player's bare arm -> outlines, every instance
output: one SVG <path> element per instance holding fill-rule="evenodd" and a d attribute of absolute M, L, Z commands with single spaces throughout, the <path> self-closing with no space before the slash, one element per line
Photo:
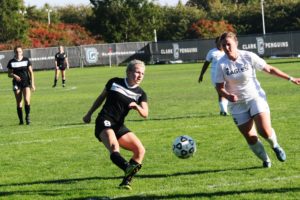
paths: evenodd
<path fill-rule="evenodd" d="M 148 117 L 148 106 L 147 102 L 141 102 L 141 104 L 139 105 L 135 102 L 131 102 L 129 105 L 129 107 L 135 110 L 137 110 L 141 117 L 146 118 Z"/>
<path fill-rule="evenodd" d="M 101 106 L 107 95 L 107 91 L 104 89 L 100 95 L 99 95 L 95 101 L 92 106 L 87 113 L 83 118 L 83 121 L 86 123 L 90 123 L 92 114 Z"/>

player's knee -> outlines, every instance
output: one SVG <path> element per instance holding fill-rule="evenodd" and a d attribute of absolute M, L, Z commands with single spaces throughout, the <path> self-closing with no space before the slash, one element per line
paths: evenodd
<path fill-rule="evenodd" d="M 250 136 L 246 138 L 249 145 L 250 144 L 251 145 L 256 144 L 257 140 L 258 142 L 258 137 L 254 135 L 252 136 Z"/>
<path fill-rule="evenodd" d="M 119 145 L 117 144 L 112 144 L 110 147 L 110 152 L 118 152 L 119 150 Z"/>
<path fill-rule="evenodd" d="M 141 146 L 140 150 L 139 148 L 139 152 L 140 158 L 142 158 L 143 159 L 146 152 L 146 151 L 144 147 L 145 146 Z"/>
<path fill-rule="evenodd" d="M 143 145 L 138 146 L 134 151 L 134 155 L 135 153 L 136 157 L 143 158 L 145 154 L 145 149 Z"/>

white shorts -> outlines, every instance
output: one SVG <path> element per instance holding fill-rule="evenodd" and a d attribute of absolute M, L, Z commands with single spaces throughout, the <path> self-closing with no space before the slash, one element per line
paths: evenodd
<path fill-rule="evenodd" d="M 258 97 L 256 98 L 246 102 L 232 103 L 229 106 L 230 111 L 234 121 L 237 126 L 241 125 L 247 122 L 251 119 L 256 115 L 263 112 L 270 112 L 269 106 L 266 100 L 266 98 L 262 97 Z"/>

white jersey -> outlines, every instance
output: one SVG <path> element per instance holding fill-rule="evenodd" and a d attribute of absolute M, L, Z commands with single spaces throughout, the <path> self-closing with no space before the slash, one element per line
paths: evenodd
<path fill-rule="evenodd" d="M 238 50 L 238 57 L 236 61 L 230 60 L 227 55 L 226 55 L 220 59 L 217 65 L 216 78 L 216 83 L 221 83 L 226 82 L 225 89 L 230 93 L 237 95 L 238 99 L 238 102 L 242 102 L 249 101 L 259 96 L 266 96 L 258 81 L 256 77 L 256 70 L 260 71 L 266 66 L 266 62 L 261 58 L 255 54 L 248 51 Z"/>
<path fill-rule="evenodd" d="M 220 58 L 224 56 L 225 53 L 222 50 L 221 52 L 218 48 L 214 48 L 212 49 L 207 53 L 206 57 L 206 61 L 210 62 L 211 64 L 211 79 L 214 85 L 215 85 L 215 79 L 216 73 L 217 63 Z"/>

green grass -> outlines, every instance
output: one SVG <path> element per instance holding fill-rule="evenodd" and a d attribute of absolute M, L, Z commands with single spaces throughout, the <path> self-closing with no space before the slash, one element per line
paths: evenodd
<path fill-rule="evenodd" d="M 136 112 L 131 112 L 127 118 L 126 125 L 138 135 L 147 150 L 143 168 L 133 181 L 133 190 L 128 192 L 117 188 L 124 174 L 110 162 L 108 151 L 94 137 L 94 121 L 98 111 L 94 113 L 92 124 L 83 124 L 81 119 L 103 88 L 108 79 L 115 76 L 124 77 L 125 67 L 108 67 L 73 69 L 67 71 L 68 80 L 66 89 L 59 84 L 57 88 L 51 88 L 54 72 L 50 71 L 35 72 L 37 90 L 32 96 L 32 125 L 19 127 L 16 112 L 15 100 L 11 88 L 11 81 L 6 74 L 0 74 L 0 188 L 0 199 L 131 199 L 273 199 L 297 199 L 300 195 L 300 153 L 299 142 L 300 96 L 299 87 L 283 80 L 258 72 L 259 79 L 267 94 L 272 116 L 272 122 L 278 136 L 279 142 L 287 152 L 287 161 L 283 163 L 278 161 L 266 141 L 262 141 L 273 162 L 272 169 L 261 168 L 262 162 L 255 157 L 238 131 L 230 117 L 222 117 L 218 115 L 217 95 L 210 83 L 208 71 L 202 84 L 197 82 L 202 63 L 194 64 L 162 65 L 148 66 L 142 86 L 148 94 L 150 113 L 148 121 L 141 119 Z M 184 160 L 179 159 L 174 156 L 171 149 L 172 143 L 176 136 L 184 134 L 190 135 L 197 143 L 197 151 L 194 157 Z M 273 65 L 296 77 L 300 77 L 299 60 L 271 60 Z M 130 158 L 129 152 L 122 150 L 121 152 L 126 158 Z"/>

